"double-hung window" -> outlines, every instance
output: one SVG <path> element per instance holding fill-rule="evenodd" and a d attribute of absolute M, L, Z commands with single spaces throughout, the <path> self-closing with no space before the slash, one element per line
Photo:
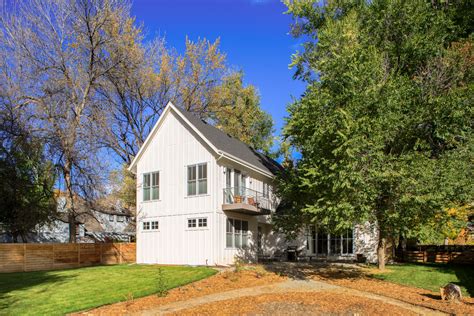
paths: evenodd
<path fill-rule="evenodd" d="M 227 222 L 226 231 L 226 247 L 231 248 L 244 248 L 248 246 L 248 221 L 239 220 L 235 219 L 228 218 Z"/>
<path fill-rule="evenodd" d="M 143 174 L 143 201 L 158 200 L 159 198 L 159 172 L 153 172 L 151 173 L 147 173 Z"/>
<path fill-rule="evenodd" d="M 207 164 L 206 163 L 202 164 L 192 165 L 187 167 L 187 195 L 190 196 L 205 194 L 207 194 Z"/>

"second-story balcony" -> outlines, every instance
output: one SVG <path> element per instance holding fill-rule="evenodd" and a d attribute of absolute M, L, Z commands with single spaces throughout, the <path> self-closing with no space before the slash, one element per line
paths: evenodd
<path fill-rule="evenodd" d="M 275 203 L 268 197 L 261 192 L 247 188 L 243 187 L 232 187 L 230 188 L 225 188 L 224 193 L 222 209 L 225 211 L 233 211 L 251 215 L 263 215 L 270 214 L 276 207 Z"/>

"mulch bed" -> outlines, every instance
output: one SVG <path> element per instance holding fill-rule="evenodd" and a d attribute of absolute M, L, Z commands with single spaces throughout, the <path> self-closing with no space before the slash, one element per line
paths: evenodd
<path fill-rule="evenodd" d="M 329 268 L 324 270 L 316 269 L 311 278 L 329 283 L 372 293 L 394 298 L 406 302 L 417 305 L 442 311 L 450 314 L 467 315 L 474 315 L 474 298 L 465 297 L 461 303 L 442 301 L 439 293 L 436 293 L 429 290 L 405 286 L 385 281 L 374 279 L 366 276 L 372 272 L 369 270 L 362 270 L 362 273 L 356 273 L 352 270 L 333 268 Z"/>
<path fill-rule="evenodd" d="M 411 311 L 389 304 L 357 296 L 355 296 L 327 291 L 329 292 L 305 293 L 267 294 L 254 297 L 245 297 L 206 304 L 201 305 L 191 309 L 179 311 L 176 315 L 281 315 L 323 315 L 332 314 L 355 315 L 359 314 L 368 315 L 385 315 L 388 310 L 390 315 L 417 315 Z"/>
<path fill-rule="evenodd" d="M 75 315 L 121 315 L 150 309 L 158 306 L 180 301 L 184 301 L 196 297 L 243 288 L 270 284 L 286 280 L 286 278 L 272 273 L 268 273 L 263 269 L 259 267 L 247 267 L 247 269 L 236 272 L 230 270 L 219 273 L 209 278 L 186 285 L 169 291 L 167 295 L 163 297 L 152 295 L 135 299 L 131 298 L 126 301 L 109 305 L 78 313 Z"/>

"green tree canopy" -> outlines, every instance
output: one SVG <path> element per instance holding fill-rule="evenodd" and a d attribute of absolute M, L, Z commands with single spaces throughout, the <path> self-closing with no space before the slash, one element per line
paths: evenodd
<path fill-rule="evenodd" d="M 53 193 L 54 177 L 55 173 L 52 164 L 46 160 L 43 154 L 43 147 L 38 140 L 29 139 L 23 135 L 5 137 L 6 133 L 1 133 L 0 142 L 0 223 L 4 232 L 10 233 L 13 237 L 14 242 L 18 242 L 18 237 L 22 238 L 23 242 L 27 242 L 27 234 L 35 229 L 39 225 L 46 225 L 53 221 L 57 212 L 56 203 Z"/>
<path fill-rule="evenodd" d="M 303 1 L 287 1 L 288 11 L 294 18 L 292 35 L 306 39 L 303 52 L 293 55 L 296 77 L 307 82 L 307 90 L 301 98 L 288 107 L 289 117 L 283 134 L 302 156 L 293 169 L 280 179 L 280 194 L 290 202 L 275 223 L 289 233 L 304 222 L 317 223 L 333 230 L 339 230 L 367 220 L 377 222 L 379 229 L 379 264 L 383 269 L 386 238 L 415 231 L 422 225 L 446 213 L 445 208 L 464 204 L 473 198 L 473 106 L 473 40 L 460 15 L 469 14 L 469 10 L 460 13 L 456 7 L 444 6 L 437 7 L 426 1 L 329 1 L 322 3 Z"/>

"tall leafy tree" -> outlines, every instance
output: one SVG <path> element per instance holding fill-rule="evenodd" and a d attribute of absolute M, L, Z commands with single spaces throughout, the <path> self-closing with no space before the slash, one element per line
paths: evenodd
<path fill-rule="evenodd" d="M 25 132 L 15 127 L 16 134 L 11 133 L 13 126 L 9 125 L 5 130 L 5 121 L 2 120 L 0 135 L 0 223 L 3 232 L 11 234 L 14 242 L 18 242 L 20 237 L 23 242 L 27 242 L 27 235 L 39 225 L 46 225 L 52 222 L 55 218 L 57 208 L 53 192 L 55 178 L 54 165 L 44 157 L 43 146 L 39 140 L 27 137 Z"/>
<path fill-rule="evenodd" d="M 461 205 L 472 200 L 474 190 L 472 181 L 474 156 L 473 129 L 473 44 L 471 34 L 456 8 L 456 4 L 438 7 L 426 1 L 335 1 L 319 2 L 318 1 L 287 1 L 288 11 L 294 18 L 292 35 L 306 39 L 303 52 L 293 55 L 296 77 L 307 82 L 307 90 L 301 98 L 288 107 L 289 116 L 284 133 L 290 143 L 302 154 L 302 158 L 281 178 L 279 191 L 288 201 L 276 223 L 286 231 L 294 230 L 306 222 L 318 223 L 336 231 L 367 220 L 376 222 L 379 230 L 378 258 L 379 268 L 384 268 L 386 239 L 398 235 L 415 234 L 421 226 L 446 213 L 445 208 Z"/>
<path fill-rule="evenodd" d="M 234 72 L 226 63 L 226 56 L 219 48 L 220 41 L 211 42 L 205 39 L 194 41 L 186 39 L 185 52 L 181 55 L 174 49 L 167 46 L 163 38 L 155 38 L 152 42 L 139 45 L 128 61 L 107 74 L 108 81 L 100 91 L 104 111 L 102 129 L 98 130 L 100 142 L 115 152 L 120 161 L 129 164 L 138 151 L 169 101 L 206 120 L 233 136 L 247 143 L 258 150 L 269 151 L 273 141 L 272 133 L 273 122 L 270 116 L 261 109 L 259 96 L 256 87 L 243 84 L 243 72 Z M 128 51 L 129 47 L 122 47 Z"/>
<path fill-rule="evenodd" d="M 107 74 L 127 62 L 135 53 L 135 41 L 139 31 L 130 15 L 130 5 L 126 2 L 114 0 L 53 1 L 28 0 L 3 8 L 0 17 L 0 50 L 6 61 L 3 66 L 9 71 L 2 72 L 2 80 L 12 82 L 12 86 L 16 86 L 17 102 L 24 105 L 23 110 L 29 110 L 35 122 L 31 125 L 36 135 L 43 139 L 59 173 L 61 186 L 67 193 L 70 242 L 76 242 L 76 224 L 79 213 L 75 203 L 77 195 L 83 197 L 89 201 L 95 198 L 103 178 L 104 160 L 100 158 L 102 149 L 94 133 L 98 128 L 102 111 L 97 96 L 101 87 L 105 85 Z"/>

